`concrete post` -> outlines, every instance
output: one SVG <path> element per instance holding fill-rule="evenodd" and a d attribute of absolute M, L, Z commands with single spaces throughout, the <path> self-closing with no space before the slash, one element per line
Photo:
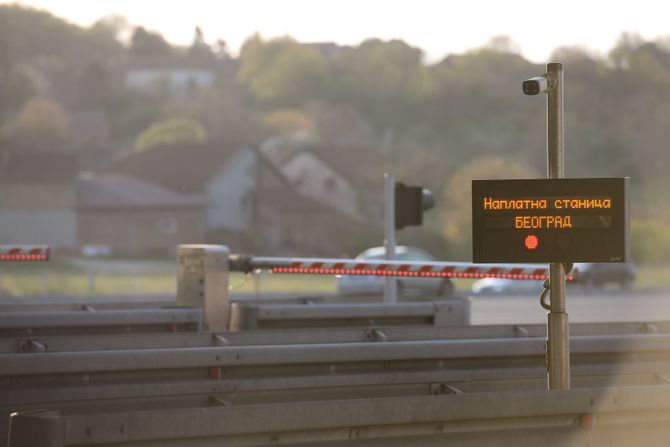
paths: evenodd
<path fill-rule="evenodd" d="M 190 244 L 178 245 L 177 256 L 178 271 L 177 296 L 177 304 L 181 306 L 199 307 L 203 308 L 204 330 L 208 332 L 219 332 L 228 330 L 230 308 L 229 287 L 229 247 L 220 245 Z"/>

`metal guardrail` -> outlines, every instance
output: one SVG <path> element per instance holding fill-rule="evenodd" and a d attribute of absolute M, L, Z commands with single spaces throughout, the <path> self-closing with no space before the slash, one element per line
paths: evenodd
<path fill-rule="evenodd" d="M 393 446 L 494 445 L 534 446 L 541 445 L 572 446 L 576 445 L 605 446 L 665 446 L 670 435 L 670 414 L 667 410 L 670 393 L 670 385 L 625 387 L 599 387 L 548 392 L 543 390 L 521 390 L 490 393 L 448 393 L 430 396 L 414 396 L 246 405 L 232 405 L 224 401 L 215 402 L 218 406 L 128 410 L 101 413 L 44 411 L 13 415 L 12 430 L 9 447 L 60 447 L 80 445 L 97 446 L 107 445 L 178 446 L 224 445 L 231 446 L 254 445 L 337 445 L 368 446 L 389 445 Z"/>
<path fill-rule="evenodd" d="M 466 298 L 429 302 L 403 303 L 386 304 L 382 303 L 313 304 L 285 304 L 281 305 L 271 304 L 252 305 L 237 303 L 232 303 L 230 330 L 236 330 L 293 328 L 308 327 L 365 327 L 383 325 L 405 325 L 466 326 L 470 324 L 470 300 Z"/>
<path fill-rule="evenodd" d="M 28 335 L 9 337 L 0 337 L 0 355 L 27 352 L 75 352 L 138 349 L 153 349 L 190 347 L 319 344 L 352 343 L 371 342 L 439 340 L 514 338 L 542 338 L 546 333 L 546 324 L 529 324 L 527 325 L 489 325 L 458 327 L 408 326 L 380 326 L 368 328 L 330 328 L 326 331 L 316 328 L 269 330 L 261 330 L 212 334 L 197 332 L 175 332 L 96 334 L 95 338 L 76 335 Z M 670 322 L 652 322 L 600 323 L 572 323 L 571 328 L 571 336 L 602 336 L 615 335 L 670 334 Z"/>
<path fill-rule="evenodd" d="M 168 331 L 172 332 L 185 330 L 196 331 L 201 328 L 203 311 L 198 308 L 172 308 L 96 310 L 89 307 L 85 307 L 78 311 L 22 312 L 6 312 L 0 313 L 0 337 L 20 335 L 54 334 L 61 333 L 83 334 L 89 333 Z"/>
<path fill-rule="evenodd" d="M 6 312 L 65 311 L 69 310 L 73 311 L 85 308 L 91 308 L 97 310 L 116 309 L 151 308 L 176 306 L 176 299 L 174 295 L 148 294 L 146 295 L 96 295 L 96 297 L 63 295 L 35 296 L 24 296 L 18 297 L 0 296 L 0 313 Z"/>
<path fill-rule="evenodd" d="M 105 412 L 122 410 L 218 405 L 264 405 L 278 402 L 319 401 L 387 396 L 404 396 L 443 393 L 476 393 L 544 387 L 545 373 L 542 326 L 523 327 L 471 327 L 461 335 L 498 336 L 514 333 L 517 338 L 441 340 L 441 336 L 458 333 L 456 328 L 411 328 L 343 329 L 319 332 L 312 330 L 280 331 L 259 331 L 218 334 L 167 334 L 107 335 L 95 340 L 75 336 L 14 338 L 21 353 L 0 354 L 0 417 L 16 411 L 44 408 L 66 411 Z M 646 385 L 665 383 L 670 372 L 670 333 L 642 335 L 581 336 L 572 338 L 575 386 L 589 386 L 616 383 Z M 659 331 L 667 327 L 659 325 L 627 324 L 580 325 L 585 333 L 627 331 Z M 300 343 L 311 336 L 315 338 L 308 344 Z M 386 341 L 402 337 L 406 341 Z"/>
<path fill-rule="evenodd" d="M 326 365 L 328 371 L 333 364 L 346 363 L 348 367 L 358 363 L 363 371 L 375 362 L 384 362 L 385 371 L 392 370 L 392 362 L 446 361 L 461 359 L 473 362 L 484 360 L 497 359 L 494 366 L 505 365 L 518 359 L 543 360 L 545 353 L 544 338 L 518 338 L 513 339 L 467 340 L 430 340 L 371 343 L 320 343 L 291 345 L 203 347 L 72 352 L 7 354 L 2 356 L 2 366 L 0 373 L 1 377 L 31 376 L 82 373 L 90 374 L 120 371 L 128 372 L 157 370 L 162 371 L 195 368 L 222 368 L 221 374 L 227 374 L 236 368 L 270 366 L 277 371 L 283 368 L 294 370 L 300 366 Z M 571 341 L 575 355 L 590 356 L 596 359 L 598 355 L 619 354 L 636 353 L 636 361 L 642 358 L 642 353 L 655 355 L 662 360 L 666 354 L 670 362 L 670 333 L 632 336 L 625 335 L 573 337 Z M 369 370 L 378 368 L 374 364 Z"/>

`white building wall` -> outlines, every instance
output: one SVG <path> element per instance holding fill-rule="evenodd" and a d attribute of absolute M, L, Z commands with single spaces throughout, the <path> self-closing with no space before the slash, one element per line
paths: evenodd
<path fill-rule="evenodd" d="M 298 189 L 301 194 L 314 199 L 356 219 L 360 216 L 358 205 L 358 194 L 354 187 L 343 177 L 317 157 L 309 153 L 302 153 L 295 156 L 282 166 L 282 171 Z"/>
<path fill-rule="evenodd" d="M 186 95 L 190 86 L 207 87 L 213 84 L 215 77 L 213 70 L 195 69 L 143 69 L 130 71 L 126 75 L 126 85 L 131 88 L 147 92 L 158 92 L 165 87 L 170 94 L 180 96 Z"/>
<path fill-rule="evenodd" d="M 246 148 L 236 153 L 231 159 L 211 180 L 207 189 L 207 196 L 210 203 L 207 209 L 206 218 L 207 229 L 223 229 L 239 231 L 248 227 L 251 223 L 253 216 L 253 205 L 252 201 L 253 193 L 256 183 L 257 156 L 252 149 Z"/>

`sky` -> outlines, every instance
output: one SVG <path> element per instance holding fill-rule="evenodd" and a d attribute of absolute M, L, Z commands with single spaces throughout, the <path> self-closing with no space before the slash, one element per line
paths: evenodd
<path fill-rule="evenodd" d="M 424 50 L 428 61 L 438 60 L 450 53 L 458 53 L 485 45 L 494 36 L 506 35 L 511 37 L 526 58 L 537 63 L 547 62 L 552 51 L 559 46 L 576 45 L 583 46 L 597 54 L 604 55 L 611 49 L 622 32 L 634 32 L 649 40 L 670 37 L 670 3 L 661 0 L 609 1 L 568 0 L 552 2 L 505 0 L 339 0 L 335 1 L 299 0 L 161 0 L 27 0 L 20 3 L 47 10 L 58 16 L 80 25 L 88 26 L 104 15 L 117 14 L 125 16 L 131 24 L 160 32 L 173 44 L 188 44 L 192 41 L 195 26 L 200 26 L 208 43 L 223 38 L 234 55 L 247 37 L 258 31 L 265 38 L 289 35 L 302 42 L 321 42 L 330 41 L 345 45 L 356 45 L 366 38 L 401 39 Z M 0 0 L 0 4 L 16 2 Z"/>

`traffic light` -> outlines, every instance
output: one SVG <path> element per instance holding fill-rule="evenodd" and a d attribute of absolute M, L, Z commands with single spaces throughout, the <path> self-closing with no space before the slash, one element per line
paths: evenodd
<path fill-rule="evenodd" d="M 403 229 L 405 226 L 422 225 L 422 213 L 434 207 L 434 199 L 431 191 L 420 186 L 407 186 L 400 182 L 396 182 L 395 187 L 395 229 Z"/>

